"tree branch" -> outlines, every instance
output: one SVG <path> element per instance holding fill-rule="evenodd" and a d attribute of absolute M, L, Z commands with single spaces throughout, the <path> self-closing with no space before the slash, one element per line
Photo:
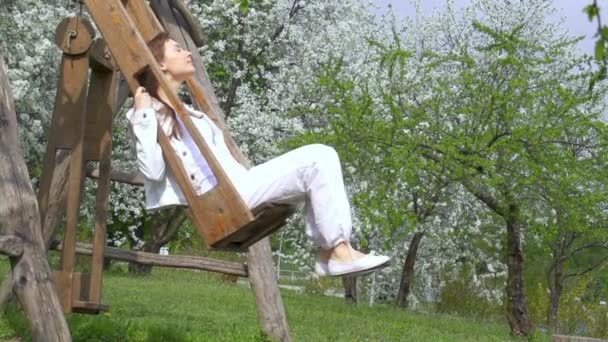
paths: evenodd
<path fill-rule="evenodd" d="M 563 277 L 564 280 L 572 277 L 576 277 L 584 275 L 598 268 L 599 267 L 608 260 L 608 256 L 607 256 L 594 265 L 583 270 L 583 271 L 567 274 Z"/>

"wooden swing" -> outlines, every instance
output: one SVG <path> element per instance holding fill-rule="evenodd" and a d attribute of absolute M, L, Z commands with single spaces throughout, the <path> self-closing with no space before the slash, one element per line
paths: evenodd
<path fill-rule="evenodd" d="M 218 186 L 201 196 L 197 196 L 189 180 L 190 176 L 186 172 L 171 146 L 168 137 L 160 129 L 158 139 L 170 170 L 175 177 L 187 200 L 189 211 L 194 224 L 199 230 L 208 245 L 213 248 L 243 251 L 249 246 L 277 229 L 284 222 L 286 213 L 291 212 L 291 207 L 265 205 L 252 211 L 246 205 L 215 158 L 209 147 L 194 126 L 185 108 L 177 96 L 172 93 L 147 45 L 154 38 L 163 31 L 156 17 L 143 0 L 85 0 L 84 2 L 102 34 L 132 92 L 139 86 L 135 76 L 145 70 L 150 70 L 169 98 L 169 102 L 183 121 L 218 181 Z M 206 95 L 201 87 L 193 78 L 186 82 L 192 98 L 200 108 L 209 108 Z M 215 119 L 214 114 L 210 112 L 206 114 Z M 232 147 L 236 146 L 229 136 Z"/>
<path fill-rule="evenodd" d="M 251 245 L 280 228 L 294 211 L 293 206 L 265 204 L 251 210 L 245 204 L 193 124 L 182 103 L 170 90 L 154 58 L 146 44 L 163 31 L 157 17 L 144 0 L 80 0 L 88 9 L 104 39 L 94 39 L 94 28 L 85 18 L 75 16 L 67 18 L 57 27 L 56 42 L 63 52 L 57 95 L 40 184 L 39 199 L 41 217 L 45 217 L 53 174 L 57 149 L 71 149 L 66 222 L 62 246 L 61 269 L 53 275 L 64 312 L 98 313 L 110 309 L 107 305 L 101 304 L 101 290 L 109 191 L 112 171 L 110 162 L 112 127 L 112 115 L 116 110 L 116 92 L 121 73 L 133 93 L 139 85 L 135 76 L 145 70 L 151 71 L 167 94 L 172 105 L 190 133 L 218 181 L 217 186 L 201 196 L 197 196 L 187 174 L 163 130 L 159 128 L 158 140 L 167 164 L 187 199 L 189 216 L 208 246 L 217 249 L 244 251 Z M 81 191 L 86 161 L 99 161 L 95 217 L 91 273 L 74 272 L 76 253 L 76 230 L 78 223 Z M 189 79 L 187 85 L 194 102 L 226 132 L 226 128 L 211 108 L 204 90 L 196 80 Z M 243 155 L 229 134 L 225 134 L 230 151 L 238 160 Z M 186 11 L 182 3 L 180 12 Z"/>

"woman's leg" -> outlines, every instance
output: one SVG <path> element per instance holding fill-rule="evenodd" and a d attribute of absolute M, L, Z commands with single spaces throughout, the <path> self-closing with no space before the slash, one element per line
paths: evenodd
<path fill-rule="evenodd" d="M 304 202 L 306 214 L 306 233 L 313 242 L 323 250 L 330 251 L 339 246 L 338 250 L 343 251 L 345 246 L 349 246 L 349 242 L 352 229 L 351 212 L 344 186 L 340 162 L 337 154 L 333 148 L 319 144 L 314 144 L 298 148 L 253 168 L 248 171 L 245 199 L 248 206 L 252 208 L 266 202 L 295 204 Z"/>
<path fill-rule="evenodd" d="M 244 192 L 247 205 L 252 208 L 266 202 L 281 203 L 304 203 L 306 212 L 306 233 L 319 248 L 319 259 L 314 267 L 318 275 L 362 275 L 388 265 L 389 258 L 385 256 L 366 255 L 353 249 L 349 243 L 352 227 L 350 207 L 344 187 L 340 162 L 337 154 L 331 147 L 315 144 L 296 149 L 249 170 Z"/>

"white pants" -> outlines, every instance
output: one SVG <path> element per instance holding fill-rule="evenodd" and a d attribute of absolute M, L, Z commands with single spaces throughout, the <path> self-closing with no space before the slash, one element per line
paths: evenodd
<path fill-rule="evenodd" d="M 263 203 L 284 203 L 293 204 L 304 203 L 306 216 L 306 234 L 317 246 L 326 249 L 331 249 L 343 241 L 348 242 L 352 231 L 351 211 L 345 191 L 339 157 L 333 148 L 319 143 L 298 148 L 248 170 L 247 182 L 250 184 L 245 192 L 244 199 L 249 207 L 253 208 Z"/>

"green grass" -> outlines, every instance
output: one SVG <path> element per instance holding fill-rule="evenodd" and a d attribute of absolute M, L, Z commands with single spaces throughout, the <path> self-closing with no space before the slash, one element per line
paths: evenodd
<path fill-rule="evenodd" d="M 111 312 L 97 316 L 72 314 L 67 316 L 74 341 L 264 341 L 260 331 L 251 290 L 244 286 L 227 283 L 217 276 L 206 273 L 156 268 L 150 277 L 134 277 L 119 269 L 106 273 L 104 277 L 104 303 L 111 305 Z M 282 291 L 293 341 L 508 341 L 519 340 L 510 337 L 506 323 L 474 320 L 444 315 L 425 314 L 399 310 L 386 306 L 353 305 L 345 303 L 343 299 L 301 294 L 290 291 Z M 27 325 L 22 314 L 13 309 L 8 311 L 0 320 L 0 340 L 18 336 L 29 341 Z M 7 268 L 6 263 L 0 262 L 0 273 L 5 274 Z M 535 341 L 548 340 L 543 336 L 537 335 Z"/>

